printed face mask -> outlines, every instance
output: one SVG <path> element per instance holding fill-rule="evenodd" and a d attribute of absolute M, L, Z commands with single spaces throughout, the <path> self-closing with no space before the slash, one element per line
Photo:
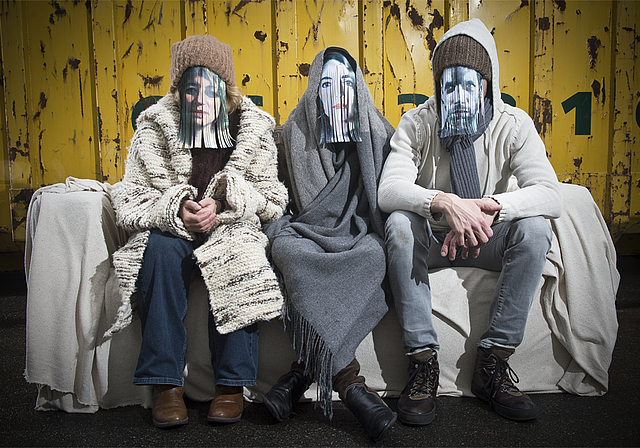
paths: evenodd
<path fill-rule="evenodd" d="M 179 138 L 186 148 L 228 148 L 234 146 L 229 130 L 229 123 L 226 100 L 226 83 L 206 67 L 189 67 L 183 74 L 178 85 L 178 90 L 180 97 L 180 121 Z"/>
<path fill-rule="evenodd" d="M 321 143 L 361 141 L 359 134 L 359 123 L 357 115 L 355 74 L 343 54 L 336 53 L 334 57 L 339 57 L 343 60 L 329 59 L 324 63 L 318 94 L 322 106 L 321 127 L 322 125 Z"/>
<path fill-rule="evenodd" d="M 480 115 L 484 108 L 484 97 L 482 77 L 477 71 L 466 67 L 457 66 L 447 68 L 443 71 L 440 84 L 441 88 L 441 102 L 440 106 L 441 116 L 441 128 L 440 137 L 446 137 L 456 135 L 472 135 L 478 133 Z"/>

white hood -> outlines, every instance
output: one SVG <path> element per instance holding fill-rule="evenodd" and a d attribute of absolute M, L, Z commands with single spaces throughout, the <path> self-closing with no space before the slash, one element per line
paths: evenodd
<path fill-rule="evenodd" d="M 492 77 L 491 84 L 494 115 L 494 119 L 497 115 L 497 112 L 504 108 L 499 87 L 499 66 L 496 46 L 493 37 L 481 20 L 475 18 L 468 21 L 462 22 L 456 25 L 446 32 L 438 42 L 434 50 L 434 54 L 436 53 L 443 42 L 453 36 L 460 35 L 466 35 L 472 38 L 485 48 L 490 59 L 492 68 Z M 434 74 L 433 84 L 434 90 L 440 88 Z"/>

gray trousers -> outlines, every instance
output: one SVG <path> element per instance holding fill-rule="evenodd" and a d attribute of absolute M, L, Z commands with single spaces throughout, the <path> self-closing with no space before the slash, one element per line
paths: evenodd
<path fill-rule="evenodd" d="M 487 348 L 496 345 L 515 348 L 522 342 L 529 310 L 540 282 L 547 254 L 551 247 L 552 231 L 547 221 L 541 216 L 531 217 L 497 224 L 492 227 L 494 234 L 481 250 L 478 258 L 469 257 L 465 260 L 458 255 L 454 261 L 440 255 L 441 246 L 448 231 L 433 232 L 427 220 L 421 216 L 408 211 L 394 211 L 386 221 L 386 239 L 388 274 L 396 310 L 403 333 L 403 341 L 407 355 L 429 348 L 438 350 L 439 346 L 432 319 L 431 291 L 428 276 L 428 269 L 443 267 L 476 267 L 500 272 L 490 308 L 489 324 L 478 345 Z"/>

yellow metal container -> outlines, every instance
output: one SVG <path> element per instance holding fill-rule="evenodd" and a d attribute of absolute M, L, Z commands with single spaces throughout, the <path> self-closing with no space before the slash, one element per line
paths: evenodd
<path fill-rule="evenodd" d="M 210 34 L 231 45 L 234 54 L 236 81 L 244 93 L 283 124 L 306 88 L 309 65 L 319 50 L 332 45 L 345 47 L 359 62 L 376 105 L 395 127 L 403 113 L 433 94 L 430 56 L 439 38 L 454 24 L 470 18 L 481 18 L 493 35 L 498 46 L 502 98 L 530 113 L 546 145 L 548 155 L 561 181 L 587 186 L 610 226 L 614 240 L 640 236 L 640 75 L 637 60 L 639 2 L 631 0 L 576 1 L 466 0 L 323 0 L 232 1 L 190 0 L 145 1 L 131 0 L 55 1 L 16 1 L 0 3 L 0 40 L 3 97 L 1 110 L 0 253 L 15 253 L 24 242 L 26 210 L 32 193 L 39 187 L 62 181 L 69 176 L 95 179 L 113 183 L 122 178 L 127 149 L 134 130 L 133 119 L 141 109 L 169 91 L 170 45 L 192 34 Z M 640 254 L 640 244 L 630 250 Z"/>

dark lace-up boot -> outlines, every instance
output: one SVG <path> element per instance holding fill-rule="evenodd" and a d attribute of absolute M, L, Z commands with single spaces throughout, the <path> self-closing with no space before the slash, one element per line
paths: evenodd
<path fill-rule="evenodd" d="M 489 403 L 498 414 L 506 418 L 518 421 L 522 421 L 535 419 L 537 415 L 537 408 L 530 398 L 519 390 L 514 383 L 518 383 L 519 379 L 507 362 L 514 349 L 494 346 L 490 349 L 478 347 L 476 365 L 473 376 L 471 390 L 475 396 Z"/>
<path fill-rule="evenodd" d="M 410 376 L 403 391 L 402 392 L 398 401 L 398 416 L 401 422 L 408 425 L 427 425 L 435 419 L 436 404 L 435 400 L 439 382 L 439 365 L 437 359 L 437 352 L 428 349 L 411 356 Z"/>

